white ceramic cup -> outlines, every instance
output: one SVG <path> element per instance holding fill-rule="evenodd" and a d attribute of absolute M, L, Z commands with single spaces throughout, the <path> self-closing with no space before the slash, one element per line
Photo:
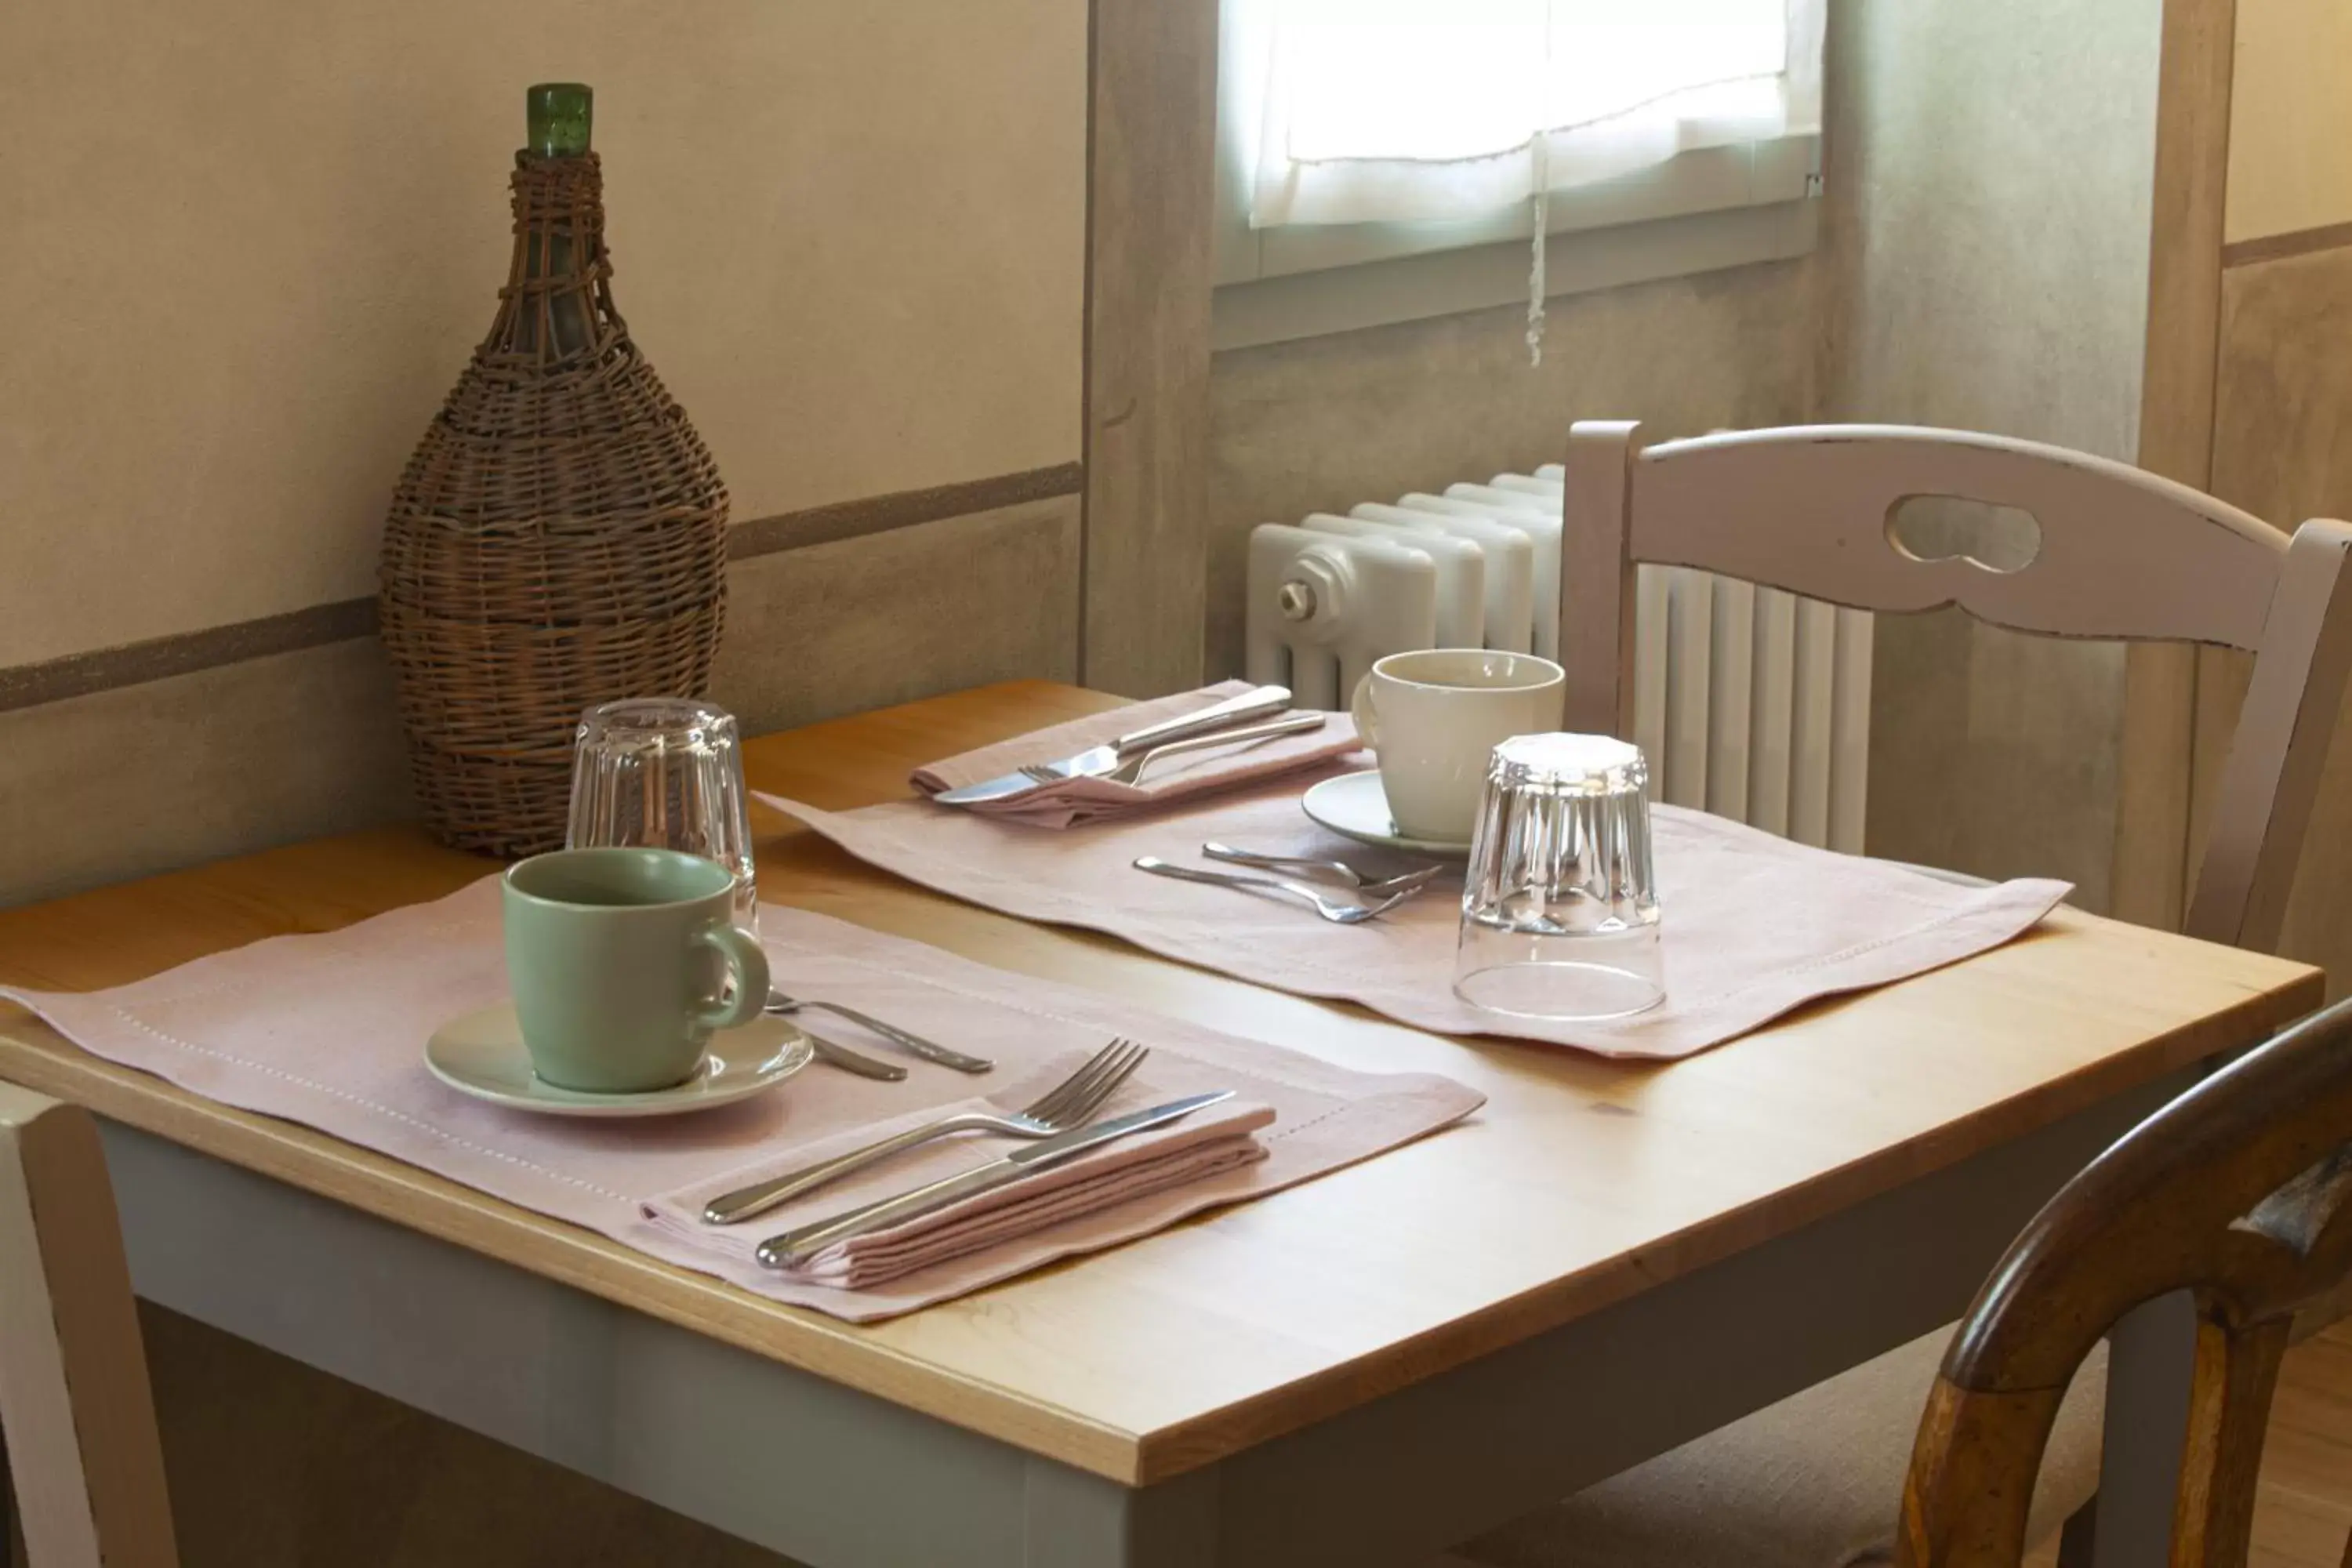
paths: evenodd
<path fill-rule="evenodd" d="M 1496 745 L 1516 735 L 1553 731 L 1560 728 L 1566 674 L 1559 665 L 1530 654 L 1464 648 L 1414 650 L 1380 658 L 1358 685 L 1350 704 L 1360 738 L 1377 755 L 1382 785 L 1396 828 L 1405 837 L 1449 844 L 1469 840 L 1490 753 Z"/>

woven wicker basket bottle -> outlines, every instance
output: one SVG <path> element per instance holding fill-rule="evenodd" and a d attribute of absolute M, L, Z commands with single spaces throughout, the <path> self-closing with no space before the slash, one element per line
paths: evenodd
<path fill-rule="evenodd" d="M 501 854 L 530 854 L 562 841 L 573 729 L 587 706 L 625 697 L 703 695 L 723 623 L 726 492 L 709 451 L 632 341 L 612 299 L 598 158 L 589 151 L 591 99 L 587 87 L 551 83 L 529 89 L 529 138 L 511 179 L 515 247 L 495 321 L 409 462 L 389 511 L 381 562 L 380 626 L 395 674 L 417 795 L 433 828 L 451 845 Z"/>

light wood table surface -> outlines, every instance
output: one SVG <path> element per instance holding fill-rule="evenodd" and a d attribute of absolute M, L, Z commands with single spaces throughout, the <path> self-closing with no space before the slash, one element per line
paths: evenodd
<path fill-rule="evenodd" d="M 848 1326 L 640 1257 L 595 1237 L 287 1122 L 228 1110 L 85 1055 L 25 1014 L 0 1008 L 0 1077 L 91 1106 L 110 1134 L 141 1291 L 698 1515 L 824 1563 L 915 1561 L 869 1499 L 828 1516 L 826 1468 L 849 1438 L 795 1450 L 803 1479 L 751 1498 L 685 1460 L 703 1426 L 864 1422 L 911 1486 L 931 1445 L 954 1474 L 1005 1471 L 930 1562 L 1179 1563 L 1411 1560 L 1413 1553 L 1612 1470 L 1952 1317 L 2000 1244 L 2058 1180 L 2207 1058 L 2245 1046 L 2317 1005 L 2321 976 L 2299 964 L 2065 911 L 1993 953 L 1853 998 L 1672 1065 L 1612 1063 L 1566 1050 L 1442 1037 L 1150 957 L 1108 939 L 1034 926 L 923 892 L 763 815 L 761 896 L 913 937 L 1008 970 L 1116 993 L 1136 1004 L 1363 1068 L 1449 1073 L 1485 1091 L 1486 1109 L 1458 1128 L 1302 1186 L 1130 1245 L 877 1326 Z M 0 981 L 58 988 L 101 987 L 273 933 L 324 930 L 454 889 L 495 868 L 401 826 L 296 846 L 0 914 Z M 750 742 L 753 786 L 837 809 L 906 794 L 912 765 L 1111 704 L 1115 699 L 1046 683 L 1015 683 L 910 704 Z M 547 1323 L 542 1375 L 518 1392 L 477 1387 L 437 1314 L 513 1299 Z M 731 1346 L 725 1377 L 774 1380 L 758 1409 L 668 1410 L 646 1370 Z M 341 1276 L 407 1249 L 403 1326 Z M 241 1252 L 300 1235 L 309 1262 Z M 558 1375 L 592 1364 L 604 1386 L 585 1394 Z"/>

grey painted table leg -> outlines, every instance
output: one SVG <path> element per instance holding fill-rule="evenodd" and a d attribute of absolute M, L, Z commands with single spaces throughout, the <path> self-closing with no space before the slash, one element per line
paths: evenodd
<path fill-rule="evenodd" d="M 16 1522 L 14 1497 L 5 1448 L 0 1447 L 0 1564 L 12 1564 L 21 1560 L 22 1552 L 15 1542 L 18 1528 Z"/>
<path fill-rule="evenodd" d="M 1212 1568 L 1218 1557 L 1215 1469 L 1193 1472 L 1171 1482 L 1139 1490 L 1128 1489 L 1097 1476 L 1033 1457 L 1027 1465 L 1024 1499 L 1025 1548 L 1023 1568 Z"/>
<path fill-rule="evenodd" d="M 2167 1562 L 2173 1506 L 2187 1426 L 2196 1328 L 2194 1303 L 2187 1292 L 2175 1292 L 2145 1304 L 2126 1316 L 2110 1334 L 2109 1376 L 2105 1414 L 2105 1443 L 2096 1510 L 2095 1568 L 2150 1568 Z"/>

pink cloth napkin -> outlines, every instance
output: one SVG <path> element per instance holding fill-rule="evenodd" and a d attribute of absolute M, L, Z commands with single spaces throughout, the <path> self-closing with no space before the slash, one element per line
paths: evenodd
<path fill-rule="evenodd" d="M 787 1277 L 859 1291 L 1131 1201 L 1224 1174 L 1268 1157 L 1255 1135 L 1276 1121 L 1272 1107 L 1236 1099 L 1207 1108 L 1171 1126 L 1139 1133 L 1012 1185 L 896 1226 L 832 1244 L 787 1273 Z M 757 1267 L 752 1253 L 761 1238 L 976 1166 L 1022 1145 L 1008 1140 L 964 1135 L 923 1146 L 746 1222 L 713 1230 L 698 1217 L 711 1198 L 963 1110 L 1014 1110 L 1044 1094 L 1081 1065 L 1085 1055 L 1074 1053 L 996 1096 L 909 1112 L 873 1126 L 846 1130 L 795 1150 L 788 1158 L 766 1157 L 645 1204 L 646 1218 L 689 1244 L 720 1247 L 744 1266 Z M 1108 1117 L 1179 1098 L 1160 1079 L 1139 1072 L 1097 1115 Z"/>
<path fill-rule="evenodd" d="M 999 1062 L 994 1074 L 976 1078 L 906 1058 L 909 1078 L 891 1085 L 813 1065 L 773 1090 L 729 1106 L 673 1118 L 615 1121 L 562 1120 L 487 1105 L 438 1083 L 425 1068 L 421 1049 L 435 1026 L 506 994 L 495 877 L 437 901 L 399 910 L 338 931 L 269 939 L 100 993 L 6 991 L 84 1048 L 231 1106 L 295 1121 L 765 1296 L 859 1321 L 888 1317 L 973 1290 L 1055 1260 L 1139 1238 L 1203 1209 L 1263 1195 L 1426 1134 L 1475 1110 L 1480 1095 L 1435 1075 L 1370 1075 L 1159 1016 L 1107 995 L 1000 972 L 917 943 L 788 907 L 762 910 L 762 934 L 781 985 L 797 997 L 842 1003 Z M 759 1267 L 750 1247 L 778 1229 L 1005 1152 L 1006 1142 L 965 1136 L 929 1149 L 738 1227 L 700 1226 L 698 1199 L 969 1104 L 976 1094 L 1017 1110 L 1117 1035 L 1144 1042 L 1152 1054 L 1100 1114 L 1116 1114 L 1209 1089 L 1231 1089 L 1236 1099 L 1061 1167 L 1053 1184 L 1004 1190 L 823 1255 L 790 1276 Z M 893 1048 L 827 1016 L 814 1027 L 885 1058 Z"/>
<path fill-rule="evenodd" d="M 1398 861 L 1326 832 L 1304 816 L 1297 799 L 1307 785 L 1369 761 L 1359 757 L 1133 820 L 1048 837 L 912 799 L 839 814 L 762 796 L 862 859 L 924 885 L 1013 915 L 1109 932 L 1155 952 L 1303 995 L 1352 1000 L 1418 1028 L 1525 1038 L 1628 1058 L 1676 1058 L 1729 1040 L 1813 999 L 1885 984 L 1987 951 L 2028 931 L 2067 894 L 2069 884 L 2040 879 L 1963 887 L 1896 864 L 1811 848 L 1706 813 L 1660 805 L 1653 816 L 1668 1000 L 1652 1012 L 1612 1023 L 1549 1022 L 1484 1014 L 1452 994 L 1460 880 L 1448 877 L 1377 921 L 1339 926 L 1288 900 L 1155 877 L 1132 868 L 1139 855 L 1219 869 L 1198 854 L 1208 839 L 1272 854 L 1336 857 L 1390 870 Z"/>
<path fill-rule="evenodd" d="M 1333 713 L 1320 731 L 1228 749 L 1183 753 L 1151 765 L 1139 784 L 1112 784 L 1100 779 L 1074 780 L 959 810 L 1025 825 L 1054 829 L 1135 815 L 1150 808 L 1326 763 L 1358 748 L 1352 719 Z M 1253 689 L 1250 683 L 1235 680 L 1091 715 L 928 764 L 910 775 L 914 787 L 929 795 L 1003 776 L 1027 764 L 1060 760 L 1161 721 L 1187 715 Z"/>

